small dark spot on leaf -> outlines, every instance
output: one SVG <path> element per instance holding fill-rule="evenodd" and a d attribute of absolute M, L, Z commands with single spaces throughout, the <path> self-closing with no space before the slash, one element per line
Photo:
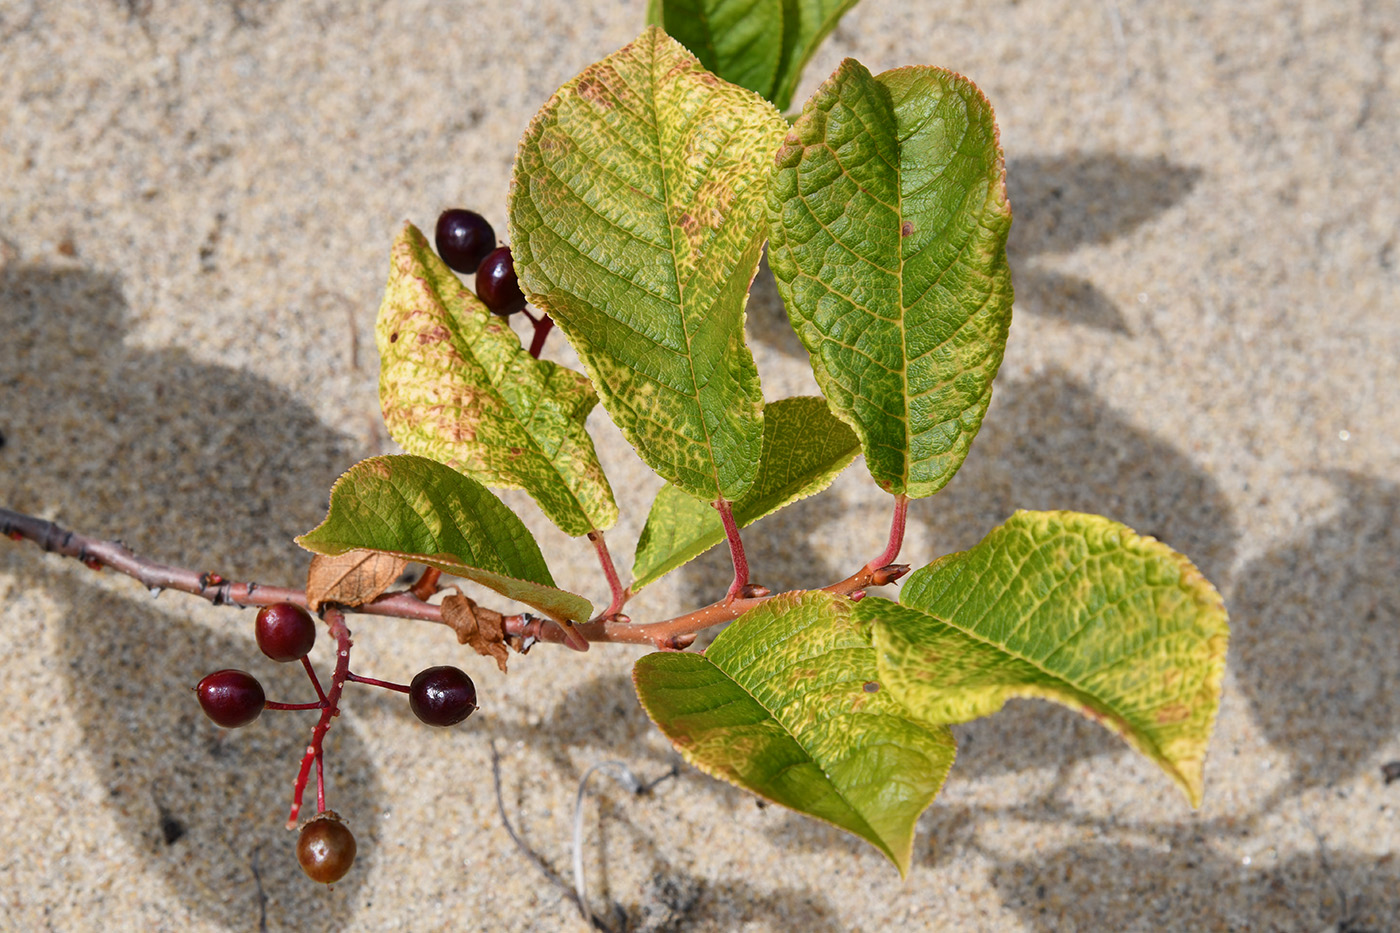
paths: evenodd
<path fill-rule="evenodd" d="M 901 237 L 909 237 L 915 229 L 911 221 L 906 221 L 902 224 L 901 231 Z"/>
<path fill-rule="evenodd" d="M 1386 786 L 1396 781 L 1400 781 L 1400 760 L 1388 762 L 1382 765 L 1382 773 Z"/>
<path fill-rule="evenodd" d="M 879 691 L 880 685 L 874 681 L 864 683 L 863 690 L 867 693 L 875 693 Z"/>
<path fill-rule="evenodd" d="M 389 338 L 389 342 L 392 343 L 396 342 L 399 336 L 398 332 L 392 332 Z"/>

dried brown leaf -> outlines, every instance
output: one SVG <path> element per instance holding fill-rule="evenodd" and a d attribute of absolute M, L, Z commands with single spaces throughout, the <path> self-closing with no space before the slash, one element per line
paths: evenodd
<path fill-rule="evenodd" d="M 380 595 L 397 580 L 407 566 L 407 561 L 379 551 L 355 549 L 333 557 L 318 555 L 313 557 L 308 574 L 307 589 L 307 601 L 314 612 L 324 603 L 334 603 L 350 607 L 358 606 L 371 601 Z"/>
<path fill-rule="evenodd" d="M 478 654 L 493 657 L 502 673 L 506 673 L 508 653 L 505 641 L 502 613 L 480 606 L 475 601 L 463 595 L 447 595 L 441 605 L 443 621 L 456 631 L 459 644 L 469 644 Z"/>

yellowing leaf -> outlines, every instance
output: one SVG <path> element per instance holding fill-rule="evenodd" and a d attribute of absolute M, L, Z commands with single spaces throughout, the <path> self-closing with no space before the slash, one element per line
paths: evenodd
<path fill-rule="evenodd" d="M 651 27 L 629 46 L 590 67 L 559 90 L 536 116 L 521 142 L 511 187 L 510 228 L 516 271 L 531 301 L 551 314 L 588 368 L 606 409 L 645 462 L 669 481 L 702 500 L 735 499 L 747 491 L 757 470 L 762 434 L 762 396 L 757 371 L 744 338 L 744 308 L 764 238 L 763 199 L 768 167 L 786 124 L 771 106 L 750 92 L 716 78 L 664 32 Z"/>
<path fill-rule="evenodd" d="M 618 511 L 584 422 L 598 398 L 586 377 L 563 366 L 531 357 L 504 319 L 489 312 L 435 254 L 420 231 L 409 224 L 393 245 L 390 275 L 376 325 L 376 339 L 381 358 L 380 400 L 388 432 L 408 452 L 442 462 L 489 486 L 526 489 L 561 531 L 577 536 L 613 526 Z"/>
<path fill-rule="evenodd" d="M 860 445 L 848 427 L 833 416 L 823 398 L 797 397 L 777 401 L 766 405 L 760 471 L 747 492 L 732 504 L 733 517 L 742 528 L 797 500 L 822 491 L 854 459 Z M 722 522 L 715 508 L 670 484 L 662 489 L 652 506 L 637 545 L 631 589 L 637 591 L 726 539 Z"/>
<path fill-rule="evenodd" d="M 1201 802 L 1204 755 L 1218 708 L 1228 634 L 1226 615 L 1218 593 L 1186 558 L 1164 545 L 1102 517 L 1069 512 L 1019 512 L 972 549 L 946 556 L 909 576 L 898 604 L 870 597 L 855 604 L 856 615 L 872 622 L 882 681 L 910 712 L 929 723 L 957 723 L 996 712 L 1009 697 L 1038 697 L 1062 703 L 1104 724 L 1162 767 L 1180 785 L 1194 806 Z"/>
<path fill-rule="evenodd" d="M 850 600 L 818 592 L 775 597 L 730 625 L 702 655 L 666 651 L 642 657 L 634 667 L 634 680 L 642 706 L 688 761 L 700 769 L 799 812 L 830 822 L 871 842 L 905 874 L 909 866 L 915 821 L 940 789 L 956 753 L 953 738 L 944 726 L 928 726 L 910 715 L 883 686 L 866 626 L 850 613 Z"/>

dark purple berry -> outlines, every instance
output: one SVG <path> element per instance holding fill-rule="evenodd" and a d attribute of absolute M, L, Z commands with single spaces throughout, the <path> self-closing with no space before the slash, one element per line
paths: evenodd
<path fill-rule="evenodd" d="M 264 690 L 256 678 L 244 671 L 233 669 L 225 669 L 209 674 L 198 683 L 196 690 L 201 707 L 211 720 L 226 728 L 237 728 L 248 724 L 257 719 L 264 708 L 266 701 Z"/>
<path fill-rule="evenodd" d="M 255 624 L 255 638 L 260 649 L 267 657 L 280 662 L 298 661 L 307 655 L 313 647 L 316 636 L 316 626 L 310 614 L 303 608 L 293 603 L 284 602 L 262 608 L 258 613 Z"/>
<path fill-rule="evenodd" d="M 439 255 L 450 268 L 462 274 L 473 274 L 482 261 L 496 246 L 495 232 L 489 222 L 482 216 L 472 211 L 463 209 L 450 209 L 443 212 L 438 219 L 435 232 L 435 242 Z"/>
<path fill-rule="evenodd" d="M 503 317 L 525 309 L 526 299 L 520 288 L 514 268 L 510 248 L 503 246 L 496 249 L 486 256 L 476 273 L 476 292 L 481 301 L 493 312 Z"/>
<path fill-rule="evenodd" d="M 410 686 L 409 695 L 411 709 L 420 720 L 429 725 L 445 727 L 459 723 L 477 709 L 475 687 L 469 676 L 459 669 L 449 666 L 439 666 L 426 669 L 415 676 Z"/>
<path fill-rule="evenodd" d="M 296 848 L 298 861 L 306 875 L 318 883 L 331 884 L 343 878 L 352 867 L 358 848 L 353 835 L 336 814 L 327 812 L 319 815 L 301 829 Z"/>

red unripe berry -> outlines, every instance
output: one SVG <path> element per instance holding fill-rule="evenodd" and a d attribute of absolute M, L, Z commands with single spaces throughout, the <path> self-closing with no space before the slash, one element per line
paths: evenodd
<path fill-rule="evenodd" d="M 479 299 L 494 313 L 504 316 L 523 310 L 526 304 L 526 299 L 519 285 L 509 247 L 503 246 L 491 252 L 482 262 L 476 273 L 476 292 Z"/>
<path fill-rule="evenodd" d="M 255 637 L 260 650 L 271 659 L 281 662 L 298 661 L 309 653 L 315 643 L 316 627 L 311 615 L 303 608 L 291 602 L 283 602 L 262 608 L 258 613 L 255 624 Z"/>
<path fill-rule="evenodd" d="M 445 727 L 461 722 L 477 709 L 475 687 L 469 676 L 459 669 L 449 666 L 439 666 L 423 670 L 413 678 L 409 691 L 410 707 L 417 718 L 429 725 Z"/>
<path fill-rule="evenodd" d="M 237 728 L 248 724 L 258 718 L 266 703 L 264 690 L 256 678 L 244 671 L 233 669 L 225 669 L 209 674 L 198 683 L 196 690 L 199 702 L 206 715 L 217 724 L 226 728 Z"/>
<path fill-rule="evenodd" d="M 353 835 L 336 814 L 328 812 L 319 815 L 301 829 L 296 848 L 298 861 L 304 871 L 312 880 L 328 885 L 340 880 L 348 873 L 353 864 L 358 849 Z"/>

